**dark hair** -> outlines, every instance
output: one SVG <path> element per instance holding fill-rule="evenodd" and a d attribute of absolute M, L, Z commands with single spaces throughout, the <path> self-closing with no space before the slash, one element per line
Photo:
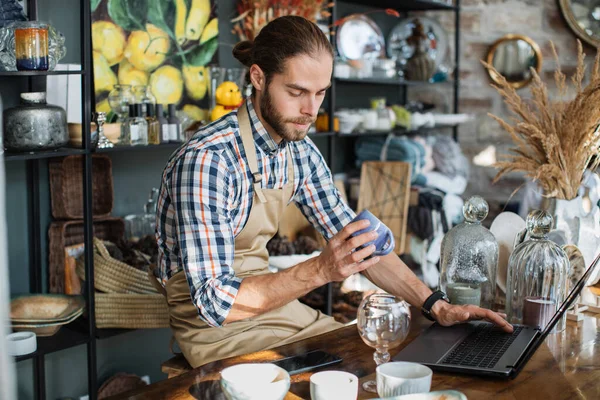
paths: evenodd
<path fill-rule="evenodd" d="M 234 57 L 247 67 L 257 64 L 264 73 L 268 85 L 273 74 L 283 72 L 284 63 L 288 58 L 303 54 L 315 55 L 320 51 L 326 51 L 333 57 L 333 49 L 327 37 L 316 24 L 302 17 L 296 16 L 284 16 L 275 19 L 264 26 L 253 42 L 248 40 L 240 42 L 234 47 L 233 52 Z"/>

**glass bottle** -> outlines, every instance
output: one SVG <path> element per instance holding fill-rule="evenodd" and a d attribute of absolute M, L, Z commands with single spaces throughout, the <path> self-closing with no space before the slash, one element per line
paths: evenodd
<path fill-rule="evenodd" d="M 160 124 L 158 120 L 155 115 L 155 107 L 153 105 L 148 106 L 147 111 L 146 121 L 148 125 L 148 143 L 153 145 L 160 144 Z"/>
<path fill-rule="evenodd" d="M 145 118 L 141 117 L 141 104 L 132 104 L 129 106 L 130 112 L 130 116 L 127 120 L 124 125 L 121 143 L 125 145 L 148 145 L 148 126 Z"/>
<path fill-rule="evenodd" d="M 175 104 L 168 104 L 169 115 L 167 119 L 168 120 L 169 132 L 169 141 L 174 143 L 177 142 L 182 142 L 183 138 L 182 137 L 182 133 L 181 124 L 176 114 Z"/>
<path fill-rule="evenodd" d="M 48 40 L 48 25 L 37 21 L 24 21 L 16 24 L 14 29 L 15 41 L 15 47 L 16 67 L 18 71 L 38 70 L 46 72 L 49 68 L 49 62 L 48 53 L 49 49 Z"/>
<path fill-rule="evenodd" d="M 544 329 L 564 300 L 566 296 L 567 276 L 569 268 L 569 261 L 567 255 L 561 247 L 549 240 L 547 235 L 550 231 L 553 224 L 553 217 L 545 211 L 539 210 L 532 210 L 527 217 L 527 233 L 528 239 L 515 248 L 509 259 L 506 294 L 506 313 L 509 322 L 531 326 Z M 565 328 L 566 318 L 566 313 L 557 324 L 554 331 L 559 332 Z"/>
<path fill-rule="evenodd" d="M 463 208 L 464 222 L 454 227 L 444 236 L 441 247 L 441 267 L 440 282 L 441 290 L 446 292 L 452 304 L 472 304 L 486 308 L 491 309 L 494 304 L 496 285 L 496 273 L 498 258 L 498 244 L 492 233 L 480 223 L 486 218 L 489 209 L 486 201 L 479 196 L 473 196 L 467 200 Z"/>
<path fill-rule="evenodd" d="M 108 101 L 112 111 L 118 115 L 118 121 L 124 123 L 127 119 L 129 115 L 129 105 L 135 103 L 133 93 L 130 85 L 126 85 L 116 84 L 111 91 L 108 96 Z"/>
<path fill-rule="evenodd" d="M 156 117 L 159 123 L 160 129 L 160 139 L 161 143 L 168 143 L 170 139 L 169 130 L 168 120 L 164 116 L 163 104 L 156 104 Z"/>
<path fill-rule="evenodd" d="M 144 85 L 135 85 L 133 88 L 134 102 L 141 105 L 142 117 L 146 117 L 148 108 L 153 106 L 156 102 L 156 99 L 151 92 L 148 86 Z"/>

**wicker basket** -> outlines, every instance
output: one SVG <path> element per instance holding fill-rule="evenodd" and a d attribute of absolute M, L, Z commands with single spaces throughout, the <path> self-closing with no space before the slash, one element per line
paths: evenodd
<path fill-rule="evenodd" d="M 134 294 L 102 293 L 96 291 L 95 298 L 95 308 L 96 328 L 103 328 L 143 329 L 148 328 L 167 328 L 170 326 L 169 321 L 169 314 L 166 299 L 163 295 L 159 294 L 150 295 Z"/>
<path fill-rule="evenodd" d="M 85 242 L 84 241 L 84 226 L 83 221 L 61 221 L 57 222 L 51 222 L 49 230 L 49 269 L 50 293 L 64 293 L 65 287 L 65 247 Z M 124 221 L 120 218 L 106 218 L 93 221 L 93 226 L 94 236 L 103 240 L 116 241 L 124 236 Z"/>
<path fill-rule="evenodd" d="M 52 158 L 49 163 L 49 174 L 52 215 L 55 219 L 83 219 L 83 156 L 68 156 L 61 158 Z M 109 216 L 113 207 L 113 185 L 111 159 L 105 155 L 92 155 L 92 162 L 92 214 L 94 218 L 101 218 Z"/>
<path fill-rule="evenodd" d="M 142 271 L 111 257 L 105 246 L 101 240 L 94 238 L 94 285 L 95 289 L 108 293 L 152 294 L 157 294 L 157 291 L 148 278 L 147 272 Z M 77 262 L 76 272 L 82 280 L 85 280 L 85 274 L 84 261 L 81 257 Z"/>

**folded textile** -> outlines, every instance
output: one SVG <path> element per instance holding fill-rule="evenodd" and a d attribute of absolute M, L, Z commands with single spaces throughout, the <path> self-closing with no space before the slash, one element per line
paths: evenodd
<path fill-rule="evenodd" d="M 453 177 L 459 175 L 468 178 L 469 170 L 469 164 L 460 147 L 451 137 L 443 136 L 437 136 L 433 147 L 433 158 L 435 163 L 436 169 L 446 176 Z"/>
<path fill-rule="evenodd" d="M 462 194 L 466 190 L 467 184 L 467 179 L 463 176 L 458 175 L 452 178 L 439 172 L 434 171 L 432 172 L 428 172 L 423 174 L 426 181 L 425 186 L 437 189 L 445 193 L 457 194 L 458 195 Z"/>

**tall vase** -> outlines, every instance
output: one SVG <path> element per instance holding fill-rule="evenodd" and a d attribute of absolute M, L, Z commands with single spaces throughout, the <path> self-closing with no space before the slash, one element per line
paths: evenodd
<path fill-rule="evenodd" d="M 560 245 L 575 245 L 582 253 L 586 267 L 588 268 L 600 251 L 600 209 L 598 204 L 590 203 L 586 197 L 580 195 L 571 200 L 553 199 L 549 199 L 547 209 L 554 217 L 554 221 L 555 237 L 565 241 Z M 600 280 L 600 267 L 598 271 L 592 274 L 586 284 L 591 286 Z M 589 213 L 584 205 L 586 201 L 588 201 Z"/>

